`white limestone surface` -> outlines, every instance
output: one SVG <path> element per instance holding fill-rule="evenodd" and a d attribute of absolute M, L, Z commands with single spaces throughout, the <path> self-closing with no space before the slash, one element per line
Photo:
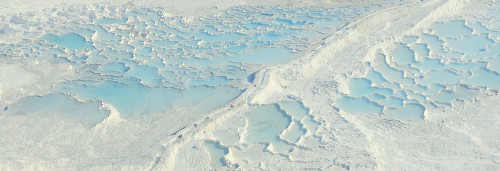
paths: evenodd
<path fill-rule="evenodd" d="M 497 170 L 500 166 L 499 136 L 500 110 L 496 102 L 500 99 L 500 4 L 497 0 L 349 1 L 278 1 L 270 3 L 263 1 L 98 1 L 24 1 L 6 1 L 0 9 L 0 153 L 0 170 Z"/>

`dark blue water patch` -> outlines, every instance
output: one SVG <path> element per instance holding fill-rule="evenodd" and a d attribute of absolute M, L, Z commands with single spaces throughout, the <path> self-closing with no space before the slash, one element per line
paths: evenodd
<path fill-rule="evenodd" d="M 4 107 L 4 111 L 7 111 L 8 109 L 8 107 Z"/>
<path fill-rule="evenodd" d="M 48 34 L 44 36 L 41 37 L 41 39 L 51 43 L 53 43 L 66 48 L 71 49 L 95 49 L 95 47 L 82 36 L 78 34 L 74 33 L 70 32 L 72 33 L 68 33 L 61 35 Z"/>
<path fill-rule="evenodd" d="M 253 83 L 253 80 L 254 82 L 256 72 L 253 72 L 255 73 L 251 73 L 247 78 L 247 81 L 251 83 Z"/>

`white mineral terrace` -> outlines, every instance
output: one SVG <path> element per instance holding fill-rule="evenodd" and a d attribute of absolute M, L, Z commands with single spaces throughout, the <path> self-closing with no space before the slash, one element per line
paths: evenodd
<path fill-rule="evenodd" d="M 256 0 L 214 1 L 147 0 L 138 2 L 128 0 L 50 1 L 6 0 L 0 10 L 0 170 L 498 170 L 500 166 L 500 20 L 500 2 L 496 0 L 352 0 L 313 1 L 297 0 L 283 0 L 272 2 Z"/>

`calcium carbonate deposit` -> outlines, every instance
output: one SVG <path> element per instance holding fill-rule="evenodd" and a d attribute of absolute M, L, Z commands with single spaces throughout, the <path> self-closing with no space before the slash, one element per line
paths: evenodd
<path fill-rule="evenodd" d="M 62 1 L 4 0 L 0 15 L 0 170 L 498 170 L 500 166 L 500 30 L 500 2 L 496 0 L 351 0 L 314 1 L 284 0 L 269 2 L 257 0 L 202 0 L 182 1 L 178 0 L 146 1 L 116 0 Z"/>

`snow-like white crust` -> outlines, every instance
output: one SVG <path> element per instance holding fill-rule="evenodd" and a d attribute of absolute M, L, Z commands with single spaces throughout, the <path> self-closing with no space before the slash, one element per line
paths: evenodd
<path fill-rule="evenodd" d="M 36 12 L 62 8 L 74 12 L 65 14 L 79 16 L 78 12 L 85 13 L 84 22 L 103 17 L 119 17 L 120 7 L 138 6 L 161 9 L 163 17 L 183 15 L 182 22 L 196 22 L 196 17 L 204 14 L 217 16 L 227 9 L 240 5 L 293 7 L 382 4 L 382 8 L 363 14 L 334 30 L 315 47 L 307 49 L 301 56 L 282 64 L 267 65 L 257 70 L 252 79 L 235 99 L 207 113 L 196 113 L 202 104 L 169 108 L 164 114 L 144 115 L 140 117 L 128 117 L 115 106 L 105 101 L 84 98 L 70 93 L 64 93 L 80 103 L 100 102 L 99 110 L 110 114 L 90 127 L 73 120 L 60 119 L 56 115 L 38 116 L 7 108 L 25 97 L 41 96 L 57 92 L 61 84 L 75 79 L 84 69 L 74 68 L 68 63 L 51 64 L 45 61 L 0 62 L 0 138 L 0 170 L 255 170 L 473 170 L 495 170 L 500 167 L 499 133 L 500 111 L 498 89 L 473 80 L 474 73 L 488 70 L 490 75 L 498 76 L 498 54 L 481 58 L 467 60 L 469 55 L 457 52 L 463 56 L 455 60 L 447 59 L 437 52 L 430 51 L 445 63 L 487 63 L 482 67 L 461 70 L 452 68 L 445 70 L 465 76 L 455 83 L 447 84 L 440 92 L 448 92 L 462 88 L 471 92 L 470 98 L 457 97 L 447 101 L 436 98 L 437 94 L 425 94 L 412 89 L 413 84 L 421 83 L 420 77 L 430 73 L 399 65 L 391 54 L 396 44 L 407 46 L 423 44 L 422 35 L 436 35 L 433 25 L 456 20 L 465 21 L 467 28 L 479 21 L 489 32 L 473 29 L 470 35 L 463 35 L 459 38 L 484 34 L 490 43 L 484 51 L 494 51 L 500 41 L 500 2 L 493 0 L 428 0 L 397 3 L 388 1 L 315 1 L 287 0 L 272 2 L 254 0 L 248 1 L 181 1 L 173 0 L 165 2 L 155 1 L 91 0 L 83 2 L 55 0 L 35 2 L 35 1 L 6 1 L 0 9 L 0 16 L 12 23 L 0 26 L 0 46 L 37 38 L 48 33 L 63 33 L 54 28 L 36 28 L 37 24 L 52 22 L 49 17 L 37 16 Z M 367 95 L 354 96 L 350 80 L 366 78 L 367 72 L 378 71 L 376 65 L 387 65 L 395 70 L 402 70 L 404 79 L 414 81 L 410 83 L 389 80 L 386 84 L 370 82 L 372 87 L 389 89 L 395 93 L 402 89 L 414 94 L 397 107 L 384 106 Z M 339 103 L 339 99 L 345 98 L 364 99 L 380 106 L 383 112 L 351 113 Z M 389 113 L 410 105 L 423 107 L 422 118 L 405 120 Z M 148 36 L 126 26 L 105 28 L 131 31 L 132 39 L 143 40 Z M 447 41 L 457 38 L 442 38 L 445 52 L 455 52 Z M 256 112 L 269 112 L 260 118 L 248 117 Z M 418 37 L 414 42 L 404 43 L 404 39 L 412 36 Z M 14 18 L 18 15 L 29 16 L 31 12 L 33 19 Z M 151 89 L 150 82 L 141 80 L 142 85 Z M 56 22 L 71 23 L 62 16 Z M 275 137 L 268 137 L 268 131 L 277 131 Z M 88 40 L 95 40 L 98 34 L 93 34 Z M 415 98 L 420 94 L 427 95 L 422 99 Z M 268 141 L 252 142 L 266 137 Z M 87 11 L 95 11 L 100 13 L 90 15 Z M 478 52 L 479 56 L 487 52 Z"/>

